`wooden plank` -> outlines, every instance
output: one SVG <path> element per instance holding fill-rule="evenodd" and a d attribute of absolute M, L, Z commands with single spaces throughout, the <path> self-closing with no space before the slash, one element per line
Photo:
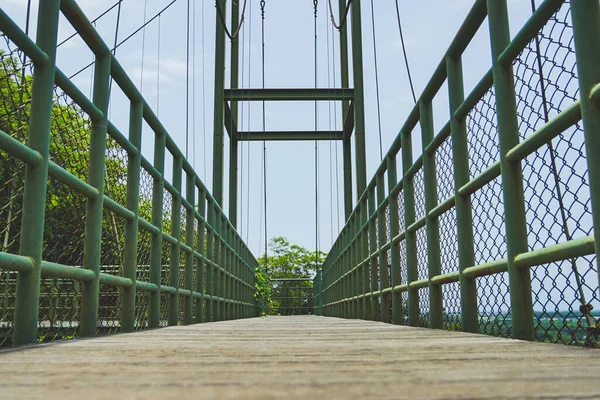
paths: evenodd
<path fill-rule="evenodd" d="M 310 316 L 259 318 L 174 327 L 88 339 L 38 345 L 0 351 L 0 391 L 3 398 L 93 399 L 98 398 L 263 398 L 468 398 L 577 397 L 600 398 L 600 387 L 596 382 L 600 364 L 600 351 L 566 346 L 494 338 L 487 336 L 398 326 L 375 322 Z"/>

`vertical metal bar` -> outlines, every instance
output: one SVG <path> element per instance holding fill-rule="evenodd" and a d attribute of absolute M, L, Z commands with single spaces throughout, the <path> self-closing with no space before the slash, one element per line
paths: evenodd
<path fill-rule="evenodd" d="M 463 330 L 472 333 L 478 333 L 477 289 L 475 280 L 464 277 L 463 270 L 475 264 L 471 196 L 461 196 L 458 190 L 470 180 L 469 168 L 467 132 L 465 119 L 454 119 L 454 114 L 464 100 L 463 72 L 461 58 L 454 58 L 447 56 L 446 63 L 448 81 L 449 103 L 451 119 L 451 130 L 456 211 L 459 271 L 460 277 L 461 311 L 461 319 Z"/>
<path fill-rule="evenodd" d="M 391 286 L 393 288 L 401 283 L 400 270 L 400 245 L 398 242 L 394 243 L 392 239 L 399 235 L 399 213 L 397 197 L 392 195 L 392 190 L 398 182 L 397 175 L 397 165 L 395 156 L 388 156 L 386 160 L 387 165 L 388 187 L 390 226 L 390 241 L 392 241 L 390 248 L 391 256 Z M 402 314 L 401 293 L 392 291 L 392 323 L 397 324 L 402 324 L 401 318 Z M 401 194 L 396 195 L 400 196 Z"/>
<path fill-rule="evenodd" d="M 215 237 L 214 239 L 215 215 L 213 200 L 207 197 L 208 202 L 207 207 L 207 217 L 208 225 L 206 245 L 206 254 L 210 262 L 206 267 L 207 268 L 206 279 L 206 292 L 211 298 L 206 303 L 206 314 L 205 319 L 209 322 L 214 321 L 213 315 L 214 303 L 213 297 L 215 294 L 213 290 L 214 287 L 213 282 L 213 275 L 215 259 L 214 245 Z"/>
<path fill-rule="evenodd" d="M 377 201 L 378 231 L 378 241 L 377 246 L 379 270 L 379 290 L 381 291 L 388 286 L 389 278 L 387 266 L 387 255 L 381 250 L 387 242 L 386 219 L 384 208 L 380 206 L 385 201 L 385 183 L 383 174 L 378 174 L 376 180 Z M 390 322 L 390 304 L 389 297 L 382 294 L 380 294 L 380 311 L 381 321 L 386 322 Z"/>
<path fill-rule="evenodd" d="M 155 177 L 153 183 L 152 206 L 152 223 L 160 231 L 152 236 L 150 262 L 150 282 L 157 286 L 159 290 L 150 294 L 149 307 L 149 328 L 155 328 L 159 327 L 160 319 L 160 306 L 161 294 L 160 290 L 161 284 L 162 262 L 162 244 L 163 214 L 164 178 L 165 151 L 166 147 L 166 132 L 156 132 L 154 155 L 154 167 L 160 175 L 160 179 Z"/>
<path fill-rule="evenodd" d="M 212 194 L 217 204 L 223 207 L 223 180 L 224 158 L 224 96 L 225 74 L 225 50 L 226 46 L 225 39 L 225 31 L 217 12 L 216 17 L 215 50 L 215 64 L 214 117 L 213 159 L 213 189 Z M 226 0 L 218 0 L 224 18 L 226 13 Z"/>
<path fill-rule="evenodd" d="M 600 45 L 600 5 L 594 1 L 571 1 L 571 8 L 578 74 L 579 80 L 580 96 L 587 160 L 594 234 L 595 238 L 600 238 L 600 159 L 598 155 L 600 151 L 600 111 L 598 102 L 594 102 L 590 98 L 591 89 L 600 82 L 600 53 L 598 49 Z M 600 246 L 596 246 L 596 264 L 600 266 Z M 599 286 L 600 284 L 600 268 L 597 268 Z"/>
<path fill-rule="evenodd" d="M 80 336 L 92 336 L 96 334 L 99 296 L 99 278 L 101 258 L 103 205 L 107 125 L 106 115 L 108 110 L 111 54 L 105 54 L 96 56 L 94 75 L 93 103 L 104 113 L 104 120 L 93 121 L 90 136 L 90 154 L 88 178 L 88 183 L 98 190 L 99 196 L 95 198 L 88 198 L 86 202 L 86 213 L 83 268 L 93 271 L 96 276 L 92 281 L 82 282 L 80 318 Z"/>
<path fill-rule="evenodd" d="M 178 304 L 179 300 L 179 294 L 180 284 L 179 280 L 180 258 L 180 253 L 181 249 L 180 245 L 181 229 L 181 201 L 182 173 L 183 157 L 174 156 L 173 169 L 173 186 L 177 193 L 173 196 L 171 216 L 171 236 L 177 240 L 177 244 L 170 244 L 170 280 L 169 285 L 177 289 L 175 293 L 169 294 L 168 325 L 175 326 L 178 324 L 179 314 Z"/>
<path fill-rule="evenodd" d="M 197 270 L 196 291 L 202 295 L 205 295 L 204 284 L 204 270 L 207 268 L 205 258 L 206 255 L 205 238 L 206 193 L 204 187 L 200 187 L 198 190 L 198 201 L 197 208 L 201 218 L 198 222 L 198 235 L 197 250 L 201 257 L 197 263 Z M 197 298 L 195 305 L 195 315 L 196 323 L 204 322 L 205 319 L 203 313 L 205 300 L 202 298 Z"/>
<path fill-rule="evenodd" d="M 366 189 L 366 160 L 365 137 L 364 97 L 363 66 L 361 18 L 361 0 L 354 0 L 351 7 L 352 33 L 352 51 L 353 73 L 354 95 L 355 138 L 356 175 L 357 183 L 357 200 Z"/>
<path fill-rule="evenodd" d="M 363 273 L 364 265 L 362 264 L 363 256 L 363 240 L 362 221 L 361 214 L 362 208 L 360 204 L 357 204 L 358 209 L 355 218 L 355 224 L 354 235 L 356 236 L 355 243 L 356 250 L 355 253 L 355 262 L 353 263 L 355 268 L 354 276 L 355 276 L 354 296 L 357 296 L 363 293 L 364 283 L 364 277 Z M 355 313 L 354 318 L 363 318 L 364 309 L 363 304 L 364 297 L 355 300 Z"/>
<path fill-rule="evenodd" d="M 135 320 L 135 316 L 137 265 L 137 252 L 139 209 L 139 191 L 141 160 L 141 146 L 143 111 L 143 103 L 140 101 L 130 103 L 129 140 L 138 151 L 135 153 L 128 153 L 127 180 L 127 188 L 126 207 L 135 214 L 135 219 L 125 221 L 123 266 L 124 270 L 124 277 L 132 280 L 133 284 L 130 288 L 122 288 L 122 301 L 120 317 L 121 323 L 121 332 L 130 332 L 134 330 Z"/>
<path fill-rule="evenodd" d="M 498 57 L 510 42 L 508 14 L 506 0 L 487 0 L 488 16 L 491 46 L 498 127 L 503 196 L 505 209 L 505 221 L 507 240 L 507 252 L 512 318 L 512 330 L 514 338 L 526 340 L 534 340 L 533 315 L 530 273 L 529 269 L 519 269 L 514 262 L 515 255 L 528 251 L 522 172 L 521 162 L 510 163 L 505 157 L 508 151 L 519 143 L 518 124 L 513 72 L 512 65 L 502 66 L 497 61 Z"/>
<path fill-rule="evenodd" d="M 237 206 L 238 184 L 238 141 L 235 135 L 230 135 L 230 155 L 229 159 L 230 163 L 229 178 L 229 219 L 232 225 L 237 228 Z M 231 48 L 230 63 L 231 67 L 230 80 L 230 85 L 231 89 L 237 89 L 239 78 L 239 39 L 237 38 L 231 42 Z M 239 1 L 232 1 L 231 30 L 233 32 L 237 31 L 239 23 Z M 231 115 L 232 121 L 237 127 L 238 121 L 238 101 L 231 101 Z"/>
<path fill-rule="evenodd" d="M 34 270 L 25 272 L 19 272 L 17 276 L 13 344 L 18 345 L 36 342 L 41 274 L 41 265 L 44 231 L 45 208 L 47 185 L 49 149 L 55 68 L 55 64 L 60 0 L 40 1 L 39 7 L 36 43 L 47 55 L 49 60 L 45 66 L 34 65 L 31 105 L 28 135 L 28 146 L 42 155 L 42 162 L 34 166 L 27 164 L 25 175 L 19 254 L 30 257 L 34 262 Z"/>
<path fill-rule="evenodd" d="M 369 251 L 369 257 L 370 279 L 371 286 L 370 288 L 371 292 L 376 292 L 378 289 L 377 258 L 372 256 L 377 250 L 378 243 L 377 242 L 377 227 L 372 216 L 377 213 L 375 190 L 373 187 L 372 189 L 368 189 L 368 209 L 369 231 L 369 240 L 370 244 Z M 372 320 L 378 320 L 380 315 L 379 312 L 379 301 L 378 297 L 370 295 L 371 311 L 370 315 Z"/>
<path fill-rule="evenodd" d="M 361 235 L 362 241 L 361 246 L 362 250 L 362 254 L 359 261 L 362 263 L 362 275 L 363 285 L 361 289 L 363 295 L 362 302 L 362 318 L 366 320 L 371 320 L 371 308 L 370 297 L 366 297 L 370 290 L 370 278 L 369 261 L 367 261 L 370 254 L 369 251 L 369 226 L 367 222 L 369 217 L 368 200 L 364 197 L 360 204 L 360 221 L 362 233 Z"/>
<path fill-rule="evenodd" d="M 344 180 L 344 200 L 345 220 L 349 218 L 352 212 L 352 177 L 351 144 L 350 137 L 343 139 L 343 158 Z M 340 35 L 340 59 L 341 81 L 341 88 L 349 88 L 349 72 L 348 49 L 348 43 L 347 26 L 345 23 L 339 31 Z M 348 114 L 349 106 L 349 101 L 342 101 L 342 124 Z M 344 14 L 346 6 L 346 0 L 339 0 L 339 16 Z"/>
<path fill-rule="evenodd" d="M 187 248 L 194 249 L 195 220 L 194 209 L 186 209 L 186 228 L 185 235 Z M 194 290 L 193 285 L 194 263 L 195 258 L 193 252 L 186 253 L 185 266 L 185 273 L 184 288 L 190 292 Z M 195 174 L 187 173 L 186 188 L 186 199 L 189 205 L 195 205 Z M 183 323 L 185 325 L 191 324 L 193 320 L 193 296 L 189 295 L 184 298 Z"/>
<path fill-rule="evenodd" d="M 403 182 L 405 223 L 405 227 L 411 226 L 415 221 L 415 207 L 414 180 L 414 176 L 407 176 L 407 172 L 413 164 L 412 145 L 411 133 L 401 132 L 402 148 Z M 405 237 L 406 251 L 407 281 L 408 284 L 418 279 L 417 262 L 417 256 L 416 231 L 406 231 Z M 411 326 L 420 326 L 419 298 L 418 289 L 414 289 L 408 288 L 408 324 Z"/>
<path fill-rule="evenodd" d="M 439 224 L 438 217 L 431 218 L 428 213 L 438 205 L 437 194 L 437 182 L 436 173 L 435 154 L 427 154 L 424 149 L 433 141 L 434 135 L 433 110 L 431 102 L 419 101 L 420 113 L 420 120 L 422 137 L 423 159 L 424 189 L 426 221 L 427 247 L 428 275 L 429 279 L 441 274 L 441 269 Z M 430 327 L 434 329 L 443 329 L 443 318 L 442 289 L 441 285 L 435 285 L 429 282 L 430 322 Z"/>

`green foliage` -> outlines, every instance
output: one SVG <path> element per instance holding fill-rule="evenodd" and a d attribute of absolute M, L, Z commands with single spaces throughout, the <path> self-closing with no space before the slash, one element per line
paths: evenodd
<path fill-rule="evenodd" d="M 312 300 L 308 295 L 312 296 L 312 279 L 316 274 L 317 269 L 322 265 L 326 257 L 326 253 L 310 251 L 300 245 L 290 244 L 285 237 L 275 237 L 270 240 L 268 258 L 264 254 L 259 259 L 259 265 L 256 269 L 257 277 L 257 292 L 256 296 L 263 314 L 278 315 L 282 310 L 295 312 L 302 308 L 305 313 Z M 278 282 L 277 279 L 289 279 L 310 278 L 310 280 L 295 282 Z"/>

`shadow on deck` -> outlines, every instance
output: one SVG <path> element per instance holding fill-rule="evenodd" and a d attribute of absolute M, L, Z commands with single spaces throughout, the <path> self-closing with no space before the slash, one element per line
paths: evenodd
<path fill-rule="evenodd" d="M 376 322 L 309 316 L 259 318 L 182 326 L 81 340 L 31 346 L 0 351 L 0 392 L 3 398 L 134 398 L 284 398 L 296 397 L 311 398 L 532 398 L 542 397 L 565 398 L 600 398 L 600 387 L 597 383 L 597 373 L 600 369 L 600 351 L 566 346 L 502 339 L 480 335 L 396 326 Z"/>

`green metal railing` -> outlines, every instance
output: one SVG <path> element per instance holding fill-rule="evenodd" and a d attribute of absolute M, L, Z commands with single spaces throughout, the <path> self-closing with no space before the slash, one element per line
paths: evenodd
<path fill-rule="evenodd" d="M 35 44 L 0 8 L 0 30 L 6 46 L 0 53 L 0 228 L 2 247 L 0 254 L 0 346 L 120 331 L 124 332 L 162 326 L 256 316 L 254 271 L 257 261 L 104 42 L 73 0 L 40 0 L 37 38 Z M 94 54 L 93 99 L 89 99 L 55 65 L 59 15 L 61 11 Z M 130 102 L 128 139 L 107 118 L 111 88 L 121 90 Z M 142 140 L 154 141 L 154 160 L 150 163 L 141 154 Z M 169 156 L 173 162 L 172 178 L 165 177 L 165 161 Z M 144 123 L 155 134 L 150 137 L 141 137 Z"/>
<path fill-rule="evenodd" d="M 599 298 L 598 252 L 594 238 L 600 231 L 600 91 L 600 10 L 598 1 L 571 0 L 544 0 L 511 41 L 506 0 L 477 0 L 368 186 L 356 206 L 323 265 L 322 280 L 315 283 L 315 311 L 323 315 L 370 319 L 430 328 L 467 331 L 530 340 L 597 346 Z M 461 58 L 486 18 L 489 29 L 492 66 L 465 98 Z M 449 120 L 434 134 L 433 102 L 444 83 L 448 89 Z M 412 142 L 421 132 L 422 154 L 414 161 Z"/>
<path fill-rule="evenodd" d="M 270 310 L 271 314 L 284 316 L 293 315 L 303 315 L 312 314 L 314 307 L 313 302 L 314 298 L 313 289 L 313 278 L 276 278 L 271 280 L 272 286 L 272 293 L 271 297 L 274 310 Z"/>

